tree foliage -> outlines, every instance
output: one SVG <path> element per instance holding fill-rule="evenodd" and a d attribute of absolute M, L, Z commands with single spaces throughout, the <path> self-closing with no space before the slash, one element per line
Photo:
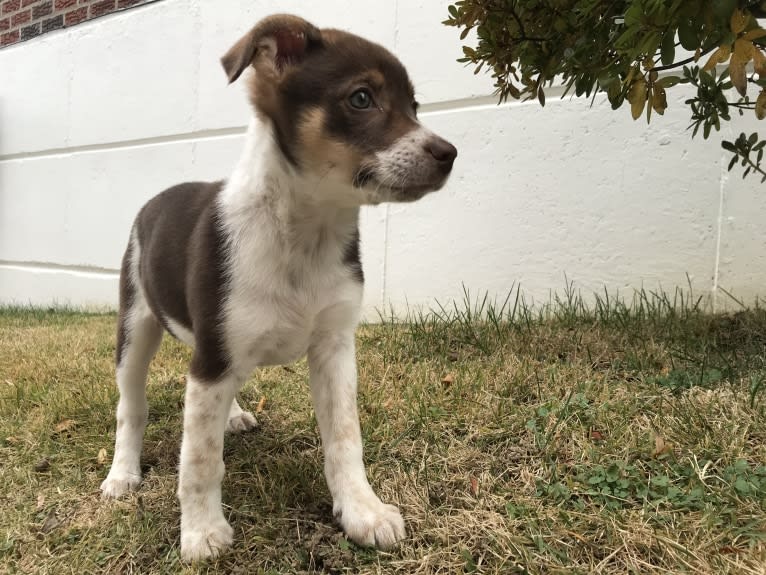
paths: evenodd
<path fill-rule="evenodd" d="M 448 8 L 449 16 L 445 24 L 461 28 L 461 41 L 475 31 L 476 46 L 463 46 L 464 57 L 459 61 L 475 65 L 477 74 L 483 68 L 491 69 L 500 102 L 509 99 L 536 99 L 545 106 L 545 87 L 559 81 L 565 88 L 564 95 L 592 96 L 604 91 L 614 110 L 627 102 L 634 120 L 644 116 L 650 121 L 653 113 L 663 114 L 668 105 L 668 92 L 677 84 L 688 84 L 696 88 L 696 95 L 684 103 L 690 107 L 693 136 L 701 130 L 705 139 L 734 113 L 755 115 L 759 120 L 766 117 L 766 32 L 756 18 L 766 16 L 766 0 L 458 0 Z M 757 171 L 766 182 L 766 164 L 762 165 L 764 142 L 756 134 L 742 134 L 735 141 L 722 141 L 723 148 L 733 154 L 728 170 L 740 162 L 745 175 Z"/>

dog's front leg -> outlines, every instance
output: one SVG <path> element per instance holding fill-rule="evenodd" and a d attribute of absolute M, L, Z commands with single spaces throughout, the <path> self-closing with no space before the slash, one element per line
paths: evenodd
<path fill-rule="evenodd" d="M 214 382 L 199 381 L 190 374 L 187 379 L 184 414 L 184 427 L 179 469 L 178 496 L 181 508 L 181 558 L 188 561 L 214 556 L 233 543 L 233 531 L 223 515 L 221 504 L 221 484 L 224 473 L 223 450 L 224 433 L 232 401 L 238 388 L 238 380 L 231 375 Z"/>
<path fill-rule="evenodd" d="M 310 386 L 324 451 L 326 477 L 333 500 L 333 512 L 348 536 L 358 544 L 389 548 L 406 536 L 403 519 L 397 507 L 382 503 L 368 483 L 363 462 L 362 443 L 357 408 L 357 386 L 355 348 L 353 329 L 345 333 L 324 333 L 315 338 L 309 350 Z"/>

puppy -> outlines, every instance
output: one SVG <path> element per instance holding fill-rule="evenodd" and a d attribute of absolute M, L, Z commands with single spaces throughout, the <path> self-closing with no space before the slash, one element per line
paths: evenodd
<path fill-rule="evenodd" d="M 289 363 L 308 355 L 311 393 L 323 445 L 326 479 L 332 496 L 334 514 L 349 538 L 359 544 L 389 548 L 406 536 L 400 510 L 381 501 L 369 485 L 364 468 L 356 399 L 355 329 L 359 317 L 363 280 L 359 251 L 358 213 L 361 205 L 413 201 L 445 185 L 458 151 L 418 122 L 413 87 L 402 64 L 383 47 L 343 31 L 317 28 L 295 15 L 274 15 L 259 22 L 220 59 L 231 84 L 249 67 L 253 68 L 248 87 L 253 112 L 241 157 L 228 180 L 214 183 L 184 183 L 162 192 L 143 207 L 135 220 L 121 267 L 115 378 L 120 392 L 113 464 L 101 487 L 104 498 L 118 497 L 140 484 L 140 451 L 147 421 L 146 380 L 148 368 L 165 330 L 194 348 L 186 385 L 178 492 L 181 510 L 181 554 L 185 561 L 215 556 L 232 543 L 233 533 L 221 507 L 224 431 L 248 430 L 256 419 L 237 404 L 236 393 L 257 366 Z"/>

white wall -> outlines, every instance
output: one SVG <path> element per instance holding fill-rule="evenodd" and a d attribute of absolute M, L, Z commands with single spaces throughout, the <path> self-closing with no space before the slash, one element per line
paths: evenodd
<path fill-rule="evenodd" d="M 766 189 L 755 177 L 741 182 L 738 171 L 728 175 L 718 141 L 690 140 L 684 91 L 674 89 L 669 111 L 650 125 L 631 121 L 627 108 L 613 113 L 604 101 L 558 100 L 552 91 L 544 110 L 535 103 L 495 106 L 491 79 L 455 62 L 461 51 L 456 30 L 442 26 L 447 3 L 430 0 L 410 1 L 166 0 L 0 50 L 0 302 L 115 305 L 116 273 L 132 219 L 143 202 L 167 186 L 188 179 L 225 177 L 236 159 L 249 112 L 241 85 L 227 86 L 217 58 L 259 18 L 275 11 L 293 11 L 321 26 L 343 27 L 382 43 L 402 58 L 415 82 L 424 122 L 457 145 L 459 155 L 449 187 L 415 204 L 376 207 L 363 213 L 363 254 L 367 283 L 367 313 L 372 318 L 376 307 L 413 305 L 460 297 L 463 285 L 502 296 L 516 281 L 539 300 L 564 287 L 564 274 L 584 290 L 619 289 L 686 286 L 688 273 L 698 293 L 715 293 L 718 285 L 747 300 L 766 293 Z M 756 120 L 749 118 L 736 124 L 736 130 L 755 131 Z"/>

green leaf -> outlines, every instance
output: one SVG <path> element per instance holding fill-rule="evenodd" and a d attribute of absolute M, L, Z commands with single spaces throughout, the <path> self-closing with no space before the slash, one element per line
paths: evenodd
<path fill-rule="evenodd" d="M 695 50 L 699 45 L 697 34 L 691 19 L 685 18 L 679 22 L 678 33 L 679 39 L 683 48 L 690 51 Z"/>
<path fill-rule="evenodd" d="M 658 475 L 653 477 L 652 477 L 651 481 L 652 485 L 659 487 L 667 487 L 670 483 L 670 479 L 665 475 Z"/>
<path fill-rule="evenodd" d="M 735 481 L 734 486 L 737 491 L 741 494 L 748 495 L 751 491 L 751 486 L 744 478 L 740 477 Z"/>
<path fill-rule="evenodd" d="M 473 557 L 469 550 L 464 547 L 460 552 L 461 557 L 464 561 L 465 565 L 464 571 L 467 573 L 472 573 L 477 571 L 477 566 Z"/>
<path fill-rule="evenodd" d="M 666 89 L 676 85 L 681 81 L 681 78 L 677 76 L 667 76 L 659 79 L 655 84 L 659 86 Z"/>
<path fill-rule="evenodd" d="M 661 46 L 661 63 L 666 66 L 672 64 L 675 58 L 675 31 L 671 29 L 667 32 L 663 38 Z"/>
<path fill-rule="evenodd" d="M 338 545 L 340 549 L 345 550 L 347 550 L 351 548 L 349 541 L 343 537 L 340 537 L 338 541 Z"/>

